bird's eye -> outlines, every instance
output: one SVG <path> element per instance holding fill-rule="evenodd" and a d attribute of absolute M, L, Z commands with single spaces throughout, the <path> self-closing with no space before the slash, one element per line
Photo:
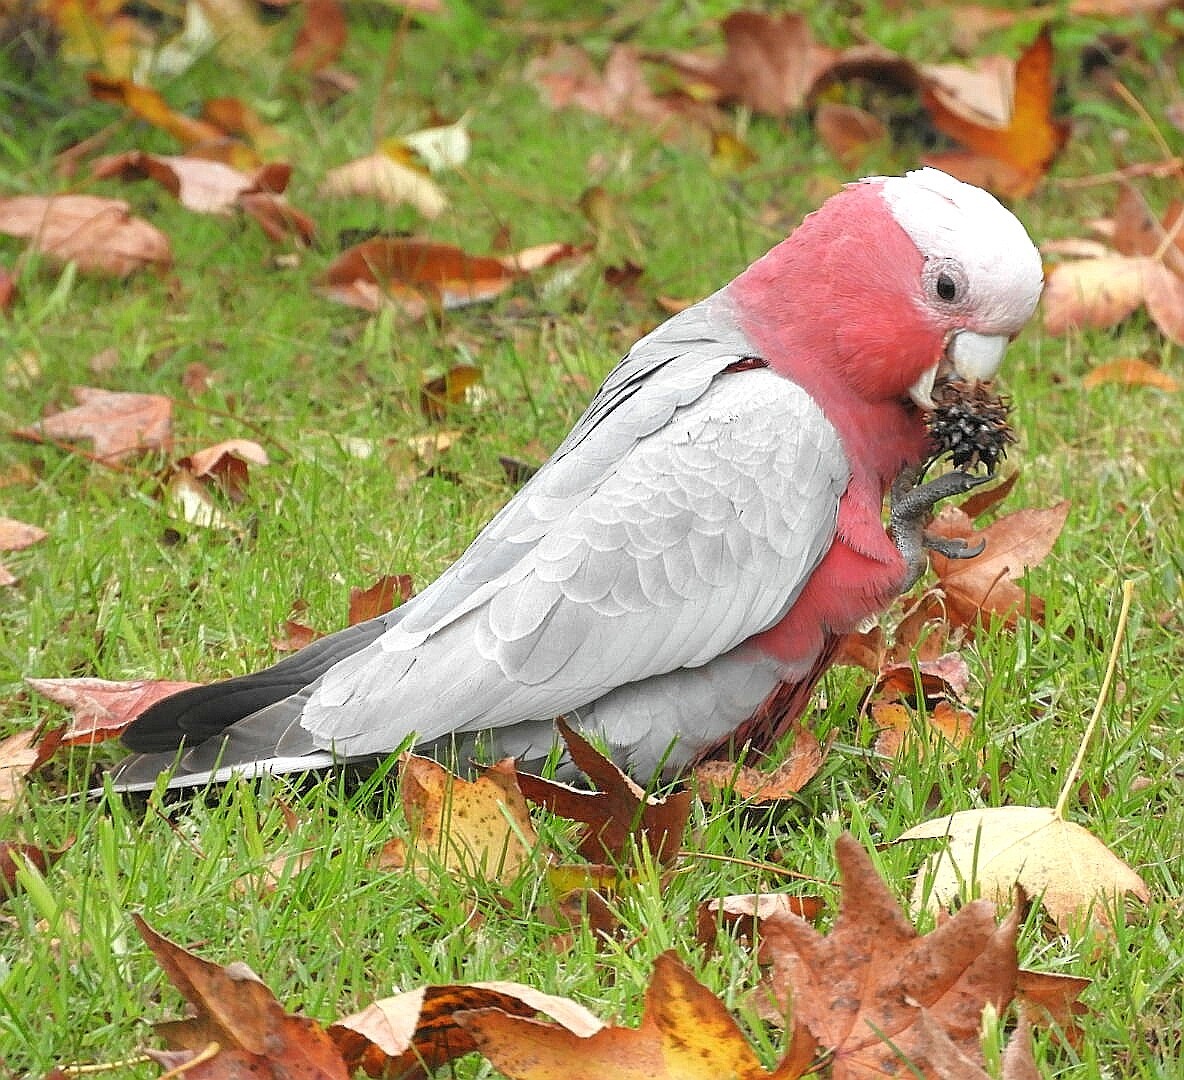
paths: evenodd
<path fill-rule="evenodd" d="M 949 258 L 935 258 L 927 261 L 923 273 L 924 286 L 929 296 L 943 305 L 961 305 L 966 302 L 969 289 L 969 284 L 966 272 L 961 264 L 957 260 Z"/>
<path fill-rule="evenodd" d="M 937 276 L 935 284 L 936 292 L 940 299 L 949 302 L 954 300 L 957 295 L 957 285 L 953 277 L 948 274 L 943 272 Z"/>

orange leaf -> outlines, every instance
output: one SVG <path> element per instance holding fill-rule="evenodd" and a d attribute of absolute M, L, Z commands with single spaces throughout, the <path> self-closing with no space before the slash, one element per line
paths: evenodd
<path fill-rule="evenodd" d="M 1070 125 L 1051 116 L 1055 87 L 1052 40 L 1047 25 L 1015 64 L 1015 86 L 1010 121 L 1003 125 L 991 124 L 967 116 L 963 110 L 954 107 L 948 95 L 938 85 L 925 89 L 923 99 L 937 129 L 969 148 L 971 155 L 928 155 L 926 161 L 972 183 L 984 183 L 1006 197 L 1022 197 L 1035 189 L 1068 139 Z"/>
<path fill-rule="evenodd" d="M 407 574 L 381 576 L 368 589 L 351 588 L 349 602 L 348 625 L 353 625 L 382 615 L 396 606 L 396 601 L 403 604 L 415 594 L 411 576 Z"/>
<path fill-rule="evenodd" d="M 818 773 L 829 751 L 834 733 L 823 746 L 812 733 L 795 722 L 795 741 L 782 762 L 770 772 L 726 761 L 712 761 L 697 765 L 694 770 L 694 776 L 702 791 L 702 797 L 709 797 L 714 793 L 732 793 L 739 798 L 759 803 L 776 801 L 793 797 Z"/>
<path fill-rule="evenodd" d="M 823 102 L 815 109 L 814 124 L 819 136 L 825 146 L 845 168 L 854 169 L 874 146 L 886 138 L 887 130 L 882 122 L 873 115 L 858 107 L 839 103 Z"/>
<path fill-rule="evenodd" d="M 305 20 L 298 33 L 288 64 L 297 71 L 313 72 L 320 71 L 338 60 L 345 46 L 347 37 L 347 27 L 344 13 L 338 0 L 305 0 Z"/>
<path fill-rule="evenodd" d="M 1179 382 L 1167 372 L 1143 360 L 1135 358 L 1125 358 L 1099 365 L 1091 370 L 1082 380 L 1083 388 L 1090 389 L 1110 383 L 1128 386 L 1149 386 L 1167 393 L 1176 393 L 1179 389 Z"/>

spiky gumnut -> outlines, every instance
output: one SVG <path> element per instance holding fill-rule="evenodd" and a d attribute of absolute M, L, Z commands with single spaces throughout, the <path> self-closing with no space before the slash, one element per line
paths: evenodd
<path fill-rule="evenodd" d="M 935 460 L 948 454 L 954 467 L 959 469 L 973 468 L 982 463 L 991 474 L 1006 455 L 1007 446 L 1017 441 L 1007 419 L 1011 407 L 1010 402 L 995 393 L 990 383 L 952 380 L 935 386 L 933 397 L 936 408 L 925 417 L 934 450 Z"/>

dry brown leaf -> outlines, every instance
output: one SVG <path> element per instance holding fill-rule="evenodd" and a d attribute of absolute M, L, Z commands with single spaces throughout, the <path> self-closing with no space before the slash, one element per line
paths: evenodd
<path fill-rule="evenodd" d="M 35 746 L 38 734 L 34 729 L 19 732 L 0 740 L 0 810 L 8 809 L 18 802 L 24 791 L 25 779 L 37 766 L 39 754 Z"/>
<path fill-rule="evenodd" d="M 930 526 L 933 533 L 946 538 L 960 537 L 974 543 L 980 538 L 987 542 L 983 554 L 970 559 L 954 560 L 931 552 L 931 563 L 945 596 L 950 623 L 971 627 L 993 615 L 1013 626 L 1021 613 L 1039 621 L 1043 616 L 1043 604 L 1039 597 L 1029 597 L 1015 582 L 1027 569 L 1038 565 L 1050 552 L 1066 521 L 1071 504 L 1067 500 L 1047 509 L 1023 509 L 999 518 L 980 533 L 975 531 L 969 517 L 959 508 L 945 507 Z"/>
<path fill-rule="evenodd" d="M 992 1076 L 978 1063 L 962 1052 L 957 1046 L 923 1010 L 917 1025 L 923 1057 L 928 1067 L 925 1074 L 926 1080 L 992 1080 Z M 999 1080 L 1041 1080 L 1032 1052 L 1030 1025 L 1026 1018 L 1022 1018 L 1010 1037 L 1002 1059 L 1002 1069 Z"/>
<path fill-rule="evenodd" d="M 1036 188 L 1068 139 L 1070 130 L 1068 123 L 1052 117 L 1055 83 L 1052 38 L 1047 25 L 1015 63 L 1014 92 L 1009 118 L 1005 125 L 969 118 L 938 85 L 925 88 L 923 100 L 937 129 L 967 147 L 968 151 L 928 155 L 925 161 L 962 179 L 1008 197 L 1024 197 Z"/>
<path fill-rule="evenodd" d="M 25 843 L 4 841 L 0 841 L 0 902 L 13 895 L 20 887 L 18 872 L 27 865 L 31 865 L 41 875 L 70 848 L 74 842 L 71 838 L 60 849 L 48 849 Z"/>
<path fill-rule="evenodd" d="M 544 994 L 530 987 L 512 982 L 488 982 L 423 987 L 377 1001 L 359 1012 L 340 1019 L 327 1029 L 350 1069 L 363 1069 L 368 1075 L 405 1078 L 422 1075 L 422 1066 L 430 1072 L 477 1048 L 474 1040 L 458 1021 L 456 1014 L 478 1009 L 496 1008 L 510 1015 L 531 1016 L 540 1011 L 558 1020 L 566 1029 L 584 1037 L 593 1035 L 604 1025 L 587 1010 L 568 999 Z"/>
<path fill-rule="evenodd" d="M 19 294 L 17 279 L 10 270 L 5 267 L 0 266 L 0 314 L 8 315 L 11 311 Z"/>
<path fill-rule="evenodd" d="M 756 802 L 770 802 L 793 797 L 817 774 L 829 752 L 835 734 L 829 736 L 824 746 L 809 730 L 794 722 L 795 739 L 784 760 L 773 770 L 769 771 L 725 761 L 711 761 L 697 765 L 693 772 L 694 778 L 706 797 L 719 793 L 731 793 L 740 798 Z"/>
<path fill-rule="evenodd" d="M 319 72 L 339 59 L 346 43 L 348 30 L 343 9 L 338 0 L 305 0 L 305 19 L 297 35 L 288 65 L 296 71 Z"/>
<path fill-rule="evenodd" d="M 887 129 L 877 117 L 858 107 L 842 103 L 822 102 L 816 109 L 814 115 L 814 125 L 822 142 L 845 169 L 855 170 L 872 149 L 887 139 Z"/>
<path fill-rule="evenodd" d="M 550 107 L 557 109 L 576 107 L 621 124 L 643 123 L 650 126 L 664 140 L 684 139 L 689 131 L 714 130 L 723 125 L 714 107 L 683 93 L 656 94 L 651 88 L 645 74 L 642 53 L 632 45 L 613 45 L 602 72 L 581 47 L 558 43 L 544 56 L 535 58 L 526 66 L 526 78 L 537 85 Z"/>
<path fill-rule="evenodd" d="M 249 148 L 228 136 L 223 130 L 211 123 L 191 117 L 173 110 L 157 90 L 125 78 L 114 78 L 95 71 L 87 71 L 86 78 L 92 96 L 97 100 L 121 106 L 144 121 L 167 132 L 187 148 L 201 148 L 203 156 L 247 167 L 257 164 L 257 159 Z"/>
<path fill-rule="evenodd" d="M 363 197 L 374 198 L 389 205 L 410 204 L 427 219 L 435 219 L 447 208 L 447 200 L 439 186 L 426 172 L 403 162 L 397 161 L 385 153 L 376 152 L 330 170 L 319 185 L 318 192 L 323 198 L 342 198 Z"/>
<path fill-rule="evenodd" d="M 420 410 L 427 419 L 438 422 L 446 419 L 451 409 L 468 401 L 471 389 L 479 386 L 483 378 L 483 370 L 479 367 L 467 364 L 457 364 L 440 376 L 427 381 L 421 386 L 420 401 Z"/>
<path fill-rule="evenodd" d="M 155 1030 L 172 1051 L 187 1052 L 181 1060 L 188 1065 L 214 1042 L 220 1048 L 209 1059 L 183 1069 L 188 1080 L 225 1080 L 229 1077 L 250 1077 L 259 1080 L 348 1080 L 350 1074 L 338 1050 L 323 1028 L 312 1019 L 287 1013 L 266 986 L 245 964 L 235 963 L 224 967 L 201 959 L 155 932 L 139 915 L 132 914 L 137 928 L 170 980 L 190 1004 L 194 1014 L 186 1019 L 156 1023 Z"/>
<path fill-rule="evenodd" d="M 908 752 L 923 756 L 947 747 L 958 748 L 965 744 L 973 732 L 975 718 L 972 713 L 945 700 L 941 700 L 925 712 L 923 718 L 908 706 L 899 702 L 873 702 L 870 707 L 871 716 L 878 730 L 873 750 L 882 757 L 898 759 Z"/>
<path fill-rule="evenodd" d="M 1115 384 L 1126 386 L 1147 386 L 1168 393 L 1178 392 L 1180 384 L 1174 377 L 1160 368 L 1138 358 L 1124 358 L 1099 365 L 1091 369 L 1082 380 L 1083 389 L 1092 389 L 1102 385 Z"/>
<path fill-rule="evenodd" d="M 354 587 L 350 589 L 348 616 L 348 625 L 353 625 L 379 616 L 386 613 L 399 604 L 406 603 L 414 594 L 412 578 L 407 574 L 399 575 L 382 575 L 369 587 L 365 589 Z"/>
<path fill-rule="evenodd" d="M 248 465 L 253 464 L 265 467 L 269 462 L 268 455 L 263 447 L 255 441 L 240 438 L 227 440 L 199 450 L 178 460 L 177 467 L 185 470 L 195 478 L 212 482 L 221 487 L 232 500 L 241 501 L 248 482 Z"/>
<path fill-rule="evenodd" d="M 243 172 L 219 161 L 175 155 L 155 155 L 139 151 L 129 151 L 97 159 L 92 165 L 92 175 L 99 179 L 117 177 L 124 180 L 153 179 L 170 191 L 186 208 L 200 213 L 230 214 L 236 205 L 239 195 L 255 188 L 255 179 Z"/>
<path fill-rule="evenodd" d="M 639 1028 L 606 1027 L 590 1035 L 576 1033 L 563 1026 L 514 1016 L 500 1009 L 479 1009 L 455 1015 L 485 1057 L 510 1080 L 658 1080 L 757 1080 L 763 1078 L 794 1080 L 804 1074 L 795 1061 L 784 1063 L 772 1073 L 766 1071 L 722 1002 L 701 984 L 673 953 L 667 951 L 655 960 L 653 977 L 646 993 L 642 1019 Z"/>
<path fill-rule="evenodd" d="M 133 720 L 152 705 L 173 694 L 201 684 L 181 681 L 143 680 L 121 682 L 92 678 L 70 678 L 48 679 L 26 678 L 25 682 L 39 694 L 71 710 L 71 723 L 61 740 L 63 746 L 90 745 L 118 737 Z"/>
<path fill-rule="evenodd" d="M 709 946 L 713 944 L 722 929 L 730 931 L 740 938 L 753 943 L 757 940 L 763 920 L 786 914 L 792 914 L 810 922 L 816 921 L 822 910 L 822 898 L 812 895 L 807 896 L 778 892 L 732 895 L 700 903 L 697 915 L 697 938 L 700 943 Z"/>
<path fill-rule="evenodd" d="M 808 1034 L 831 1059 L 833 1080 L 874 1080 L 907 1072 L 906 1062 L 923 1072 L 929 1060 L 924 1018 L 928 1018 L 966 1058 L 980 1063 L 979 1036 L 983 1009 L 991 1005 L 1000 1014 L 1014 996 L 1017 976 L 1016 936 L 1020 914 L 1018 907 L 997 927 L 991 903 L 976 900 L 924 937 L 906 920 L 864 849 L 847 833 L 835 845 L 843 886 L 840 914 L 828 935 L 822 935 L 802 918 L 789 914 L 764 919 L 760 959 L 773 965 L 765 984 L 797 1026 L 794 1043 Z"/>
<path fill-rule="evenodd" d="M 37 526 L 0 516 L 0 552 L 22 550 L 46 538 L 46 531 Z M 0 586 L 10 586 L 16 584 L 18 579 L 0 561 Z"/>
<path fill-rule="evenodd" d="M 87 387 L 74 387 L 72 393 L 79 405 L 52 415 L 14 433 L 20 437 L 39 442 L 48 440 L 70 442 L 87 439 L 93 441 L 95 458 L 113 462 L 137 453 L 169 449 L 172 441 L 172 400 L 163 395 L 116 392 Z"/>
<path fill-rule="evenodd" d="M 919 874 L 913 901 L 936 911 L 968 892 L 997 897 L 1009 896 L 1017 884 L 1039 901 L 1060 928 L 1067 930 L 1088 916 L 1101 925 L 1108 924 L 1109 908 L 1128 894 L 1146 903 L 1151 895 L 1141 877 L 1086 829 L 1059 817 L 1048 807 L 1007 806 L 960 812 L 928 821 L 901 834 L 900 840 L 948 838 L 946 849 L 929 859 Z"/>
<path fill-rule="evenodd" d="M 692 792 L 688 789 L 674 793 L 663 799 L 649 795 L 561 719 L 557 724 L 573 763 L 601 789 L 593 791 L 579 789 L 534 775 L 519 774 L 518 785 L 527 798 L 546 807 L 559 816 L 586 823 L 587 827 L 579 847 L 580 854 L 594 863 L 619 863 L 625 859 L 633 842 L 646 843 L 658 862 L 672 858 L 680 848 L 691 808 Z"/>
<path fill-rule="evenodd" d="M 132 216 L 129 205 L 121 200 L 81 194 L 52 196 L 26 195 L 0 198 L 0 232 L 30 240 L 30 249 L 61 263 L 73 262 L 83 271 L 124 277 L 144 268 L 167 268 L 173 262 L 168 238 L 148 222 Z"/>
<path fill-rule="evenodd" d="M 538 842 L 511 758 L 486 768 L 476 781 L 464 781 L 430 759 L 405 754 L 401 765 L 399 787 L 405 817 L 411 831 L 411 852 L 400 844 L 388 844 L 379 861 L 383 868 L 413 865 L 425 855 L 447 870 L 503 882 L 513 881 L 534 858 Z"/>
<path fill-rule="evenodd" d="M 1089 979 L 1065 974 L 1038 972 L 1020 968 L 1017 978 L 1017 998 L 1020 1014 L 1035 1025 L 1054 1024 L 1070 1045 L 1079 1046 L 1083 1036 L 1079 1018 L 1089 1014 L 1089 1008 L 1078 999 L 1091 983 Z"/>

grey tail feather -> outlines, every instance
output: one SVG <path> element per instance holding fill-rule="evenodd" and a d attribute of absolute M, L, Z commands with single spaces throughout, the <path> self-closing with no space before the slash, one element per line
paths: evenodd
<path fill-rule="evenodd" d="M 304 690 L 340 660 L 367 646 L 394 624 L 401 608 L 382 616 L 344 629 L 317 641 L 271 667 L 255 673 L 183 691 L 157 702 L 134 720 L 122 735 L 124 746 L 143 754 L 174 753 L 184 743 L 193 747 L 205 742 L 244 718 L 249 717 Z"/>

